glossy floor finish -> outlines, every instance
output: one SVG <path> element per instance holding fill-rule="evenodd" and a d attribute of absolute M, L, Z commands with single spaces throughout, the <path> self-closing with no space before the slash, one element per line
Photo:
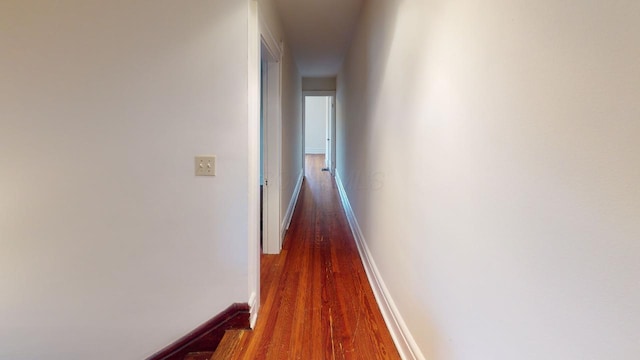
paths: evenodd
<path fill-rule="evenodd" d="M 262 307 L 254 331 L 246 333 L 233 358 L 238 359 L 400 359 L 384 322 L 369 284 L 341 205 L 337 189 L 330 174 L 321 170 L 324 164 L 324 155 L 306 155 L 306 177 L 294 215 L 292 223 L 287 233 L 282 253 L 278 255 L 263 255 L 261 265 Z"/>

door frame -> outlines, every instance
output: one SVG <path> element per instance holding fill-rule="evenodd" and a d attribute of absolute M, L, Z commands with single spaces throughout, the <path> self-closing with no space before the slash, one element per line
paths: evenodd
<path fill-rule="evenodd" d="M 256 322 L 260 306 L 260 213 L 260 127 L 261 57 L 260 23 L 258 17 L 258 4 L 256 0 L 251 0 L 249 4 L 248 39 L 248 107 L 247 116 L 248 138 L 248 180 L 247 184 L 248 198 L 247 238 L 248 244 L 248 292 L 249 296 L 248 303 L 250 307 L 250 327 L 254 327 Z"/>
<path fill-rule="evenodd" d="M 329 171 L 334 177 L 336 166 L 336 91 L 332 90 L 305 90 L 302 94 L 302 116 L 303 120 L 302 129 L 302 154 L 304 173 L 306 176 L 305 153 L 306 119 L 306 97 L 309 96 L 330 97 L 331 109 L 329 113 L 330 121 L 329 128 L 330 132 L 329 143 L 329 149 L 330 157 Z"/>
<path fill-rule="evenodd" d="M 250 0 L 249 5 L 248 40 L 248 182 L 248 284 L 251 328 L 255 326 L 260 306 L 260 163 L 261 141 L 260 131 L 261 113 L 261 88 L 262 76 L 261 71 L 262 51 L 263 45 L 267 52 L 267 108 L 265 122 L 268 127 L 265 132 L 266 144 L 264 172 L 269 184 L 266 189 L 268 205 L 263 214 L 266 218 L 265 222 L 269 228 L 265 233 L 278 235 L 267 235 L 262 245 L 270 251 L 279 252 L 281 247 L 280 232 L 280 194 L 282 130 L 281 107 L 282 43 L 277 41 L 268 27 L 261 13 L 258 1 Z"/>
<path fill-rule="evenodd" d="M 281 107 L 282 101 L 282 44 L 277 41 L 263 19 L 259 17 L 260 23 L 261 53 L 264 49 L 264 60 L 266 60 L 266 77 L 265 96 L 263 100 L 264 112 L 264 161 L 263 165 L 264 173 L 263 220 L 263 252 L 267 254 L 279 254 L 282 248 L 281 229 L 281 195 L 282 127 L 282 111 Z"/>

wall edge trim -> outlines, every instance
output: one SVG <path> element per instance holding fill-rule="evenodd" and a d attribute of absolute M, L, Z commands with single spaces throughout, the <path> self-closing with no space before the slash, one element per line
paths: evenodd
<path fill-rule="evenodd" d="M 288 229 L 290 225 L 299 196 L 302 186 L 304 178 L 304 170 L 300 168 L 298 179 L 295 187 L 282 223 L 281 228 L 280 241 L 282 242 Z"/>
<path fill-rule="evenodd" d="M 257 320 L 259 307 L 257 294 L 254 292 L 252 292 L 248 303 L 249 309 L 249 326 L 253 329 L 255 326 Z"/>

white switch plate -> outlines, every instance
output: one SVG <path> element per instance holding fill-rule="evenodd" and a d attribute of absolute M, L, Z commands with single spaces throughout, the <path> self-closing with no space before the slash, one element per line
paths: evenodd
<path fill-rule="evenodd" d="M 195 176 L 215 176 L 216 174 L 215 168 L 216 162 L 216 156 L 207 156 L 195 156 Z"/>

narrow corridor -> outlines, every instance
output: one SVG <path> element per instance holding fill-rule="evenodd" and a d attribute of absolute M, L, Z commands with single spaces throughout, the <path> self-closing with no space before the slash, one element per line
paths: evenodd
<path fill-rule="evenodd" d="M 400 359 L 375 300 L 340 202 L 339 194 L 330 173 L 321 171 L 324 164 L 324 155 L 306 155 L 306 176 L 290 228 L 287 233 L 282 253 L 278 255 L 263 255 L 261 261 L 261 297 L 262 307 L 255 329 L 245 337 L 236 354 L 238 359 Z"/>

